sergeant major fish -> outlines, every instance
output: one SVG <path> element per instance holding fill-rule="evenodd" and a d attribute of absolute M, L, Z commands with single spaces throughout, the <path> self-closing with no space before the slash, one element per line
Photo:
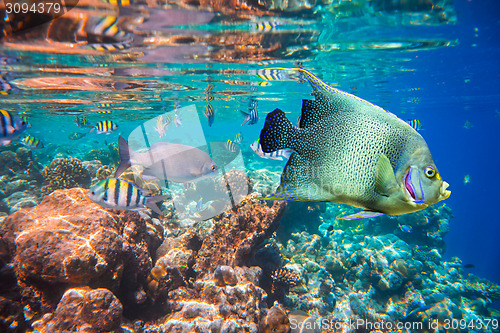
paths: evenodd
<path fill-rule="evenodd" d="M 14 116 L 9 112 L 5 110 L 0 110 L 0 145 L 6 145 L 10 143 L 14 139 L 18 137 L 21 133 L 25 131 L 28 126 L 27 122 L 20 118 L 18 115 Z"/>
<path fill-rule="evenodd" d="M 312 87 L 315 100 L 303 100 L 302 111 L 299 127 L 294 127 L 279 108 L 269 114 L 260 135 L 260 141 L 263 152 L 268 153 L 282 149 L 290 148 L 294 150 L 281 176 L 281 182 L 275 194 L 269 198 L 283 200 L 326 201 L 348 204 L 365 210 L 342 219 L 355 219 L 373 217 L 385 214 L 398 215 L 418 211 L 449 197 L 450 191 L 446 190 L 449 185 L 443 181 L 434 163 L 428 147 L 422 136 L 405 122 L 394 115 L 360 98 L 329 86 L 308 71 L 301 69 L 295 69 L 303 74 Z"/>
<path fill-rule="evenodd" d="M 250 126 L 257 123 L 259 118 L 258 116 L 257 105 L 257 101 L 253 98 L 252 98 L 249 103 L 249 104 L 248 108 L 249 112 L 239 111 L 246 116 L 245 117 L 245 118 L 242 124 L 240 125 L 244 126 L 247 122 Z"/>
<path fill-rule="evenodd" d="M 287 149 L 279 150 L 267 153 L 263 153 L 260 143 L 258 138 L 255 142 L 250 145 L 251 149 L 259 156 L 262 158 L 282 161 L 285 159 L 289 159 L 291 154 L 294 152 L 291 149 Z"/>
<path fill-rule="evenodd" d="M 197 148 L 190 146 L 181 144 L 162 142 L 155 143 L 145 152 L 137 152 L 130 148 L 126 140 L 120 136 L 119 139 L 119 149 L 120 163 L 115 173 L 115 178 L 119 177 L 128 167 L 135 164 L 142 165 L 144 168 L 142 175 L 143 179 L 151 178 L 164 179 L 178 183 L 183 183 L 195 181 L 208 177 L 216 175 L 218 172 L 216 163 L 212 159 L 207 153 Z"/>
<path fill-rule="evenodd" d="M 40 149 L 44 148 L 44 144 L 39 139 L 34 137 L 30 135 L 28 135 L 21 140 L 21 144 L 22 144 L 27 147 L 33 149 Z"/>
<path fill-rule="evenodd" d="M 110 178 L 102 180 L 96 184 L 87 192 L 87 196 L 96 203 L 106 208 L 124 210 L 128 210 L 140 208 L 144 206 L 151 209 L 161 215 L 161 210 L 157 207 L 156 202 L 166 199 L 170 196 L 146 196 L 144 191 L 137 186 L 123 179 Z"/>
<path fill-rule="evenodd" d="M 89 131 L 91 132 L 96 129 L 97 133 L 98 134 L 102 134 L 104 133 L 108 135 L 118 129 L 119 126 L 117 124 L 110 120 L 102 120 L 104 121 L 100 121 Z"/>

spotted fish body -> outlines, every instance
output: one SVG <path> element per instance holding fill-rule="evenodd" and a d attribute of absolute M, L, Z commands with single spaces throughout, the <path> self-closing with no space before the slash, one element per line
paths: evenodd
<path fill-rule="evenodd" d="M 329 86 L 312 74 L 302 69 L 296 69 L 301 72 L 314 89 L 315 100 L 304 100 L 300 120 L 298 127 L 293 126 L 282 111 L 278 109 L 269 114 L 260 136 L 262 150 L 266 153 L 282 149 L 290 148 L 294 150 L 281 176 L 281 183 L 272 199 L 324 201 L 343 203 L 365 209 L 365 211 L 351 218 L 371 217 L 384 214 L 397 215 L 419 210 L 448 197 L 450 192 L 446 191 L 447 183 L 443 182 L 437 171 L 426 143 L 422 136 L 404 121 L 381 108 L 355 96 Z"/>

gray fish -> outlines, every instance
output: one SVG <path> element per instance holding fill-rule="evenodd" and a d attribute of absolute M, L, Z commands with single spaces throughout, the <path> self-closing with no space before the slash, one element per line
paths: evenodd
<path fill-rule="evenodd" d="M 120 163 L 115 174 L 115 178 L 119 177 L 128 167 L 135 164 L 142 165 L 144 169 L 142 176 L 150 177 L 167 180 L 178 183 L 183 183 L 195 181 L 218 174 L 217 165 L 207 153 L 197 148 L 191 146 L 180 144 L 161 142 L 156 143 L 151 146 L 148 151 L 142 153 L 132 150 L 124 138 L 119 136 L 119 147 Z"/>
<path fill-rule="evenodd" d="M 442 180 L 433 161 L 431 154 L 423 137 L 408 124 L 391 113 L 362 99 L 329 86 L 309 72 L 302 69 L 294 69 L 302 72 L 313 88 L 316 100 L 304 100 L 299 127 L 294 126 L 279 108 L 269 114 L 260 135 L 260 141 L 263 152 L 267 153 L 288 148 L 294 150 L 281 176 L 281 183 L 272 199 L 284 200 L 325 201 L 348 204 L 366 210 L 343 218 L 348 219 L 368 218 L 385 214 L 392 215 L 400 215 L 420 210 L 449 197 L 448 184 Z"/>

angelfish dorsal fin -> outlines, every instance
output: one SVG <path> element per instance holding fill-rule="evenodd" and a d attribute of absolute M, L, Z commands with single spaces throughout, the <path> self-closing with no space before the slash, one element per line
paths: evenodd
<path fill-rule="evenodd" d="M 385 154 L 381 154 L 378 160 L 376 167 L 376 171 L 375 188 L 376 192 L 382 195 L 388 196 L 389 189 L 396 184 L 396 180 L 393 168 L 388 158 Z"/>
<path fill-rule="evenodd" d="M 302 108 L 299 125 L 300 128 L 306 128 L 314 124 L 320 120 L 325 116 L 328 116 L 328 113 L 323 110 L 324 105 L 316 101 L 311 100 L 307 100 L 303 100 Z"/>

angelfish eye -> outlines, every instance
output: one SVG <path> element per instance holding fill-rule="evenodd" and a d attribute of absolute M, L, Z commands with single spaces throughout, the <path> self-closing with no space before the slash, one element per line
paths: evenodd
<path fill-rule="evenodd" d="M 216 170 L 216 166 L 214 165 L 212 165 L 211 168 L 212 171 L 215 171 Z"/>
<path fill-rule="evenodd" d="M 424 168 L 424 172 L 427 177 L 430 178 L 434 177 L 436 173 L 435 169 L 431 166 L 428 166 Z"/>

